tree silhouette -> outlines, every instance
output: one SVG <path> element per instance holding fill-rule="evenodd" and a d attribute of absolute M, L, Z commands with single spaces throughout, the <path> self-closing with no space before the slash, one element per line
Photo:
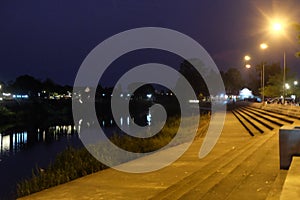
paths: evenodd
<path fill-rule="evenodd" d="M 239 70 L 235 68 L 230 68 L 225 72 L 223 72 L 221 73 L 225 87 L 227 95 L 228 94 L 235 94 L 237 95 L 244 85 L 244 81 L 242 78 L 241 74 Z"/>
<path fill-rule="evenodd" d="M 298 38 L 298 42 L 300 45 L 300 24 L 299 23 L 295 23 L 294 26 L 295 29 L 298 35 L 297 38 Z M 298 51 L 297 53 L 296 51 L 296 56 L 299 57 L 300 57 L 300 51 Z"/>
<path fill-rule="evenodd" d="M 208 96 L 209 94 L 209 92 L 204 80 L 200 73 L 199 73 L 191 63 L 191 62 L 195 62 L 195 60 L 191 60 L 189 61 L 185 60 L 181 63 L 179 71 L 188 81 L 192 87 L 197 97 L 198 96 L 201 94 L 201 95 Z M 182 78 L 179 78 L 178 83 L 177 81 L 176 87 L 180 87 L 182 82 Z M 203 71 L 200 71 L 204 74 L 207 73 L 205 74 L 211 73 L 208 71 L 204 69 L 206 68 L 202 67 Z M 201 61 L 198 61 L 199 65 L 197 66 L 202 66 Z"/>
<path fill-rule="evenodd" d="M 42 85 L 41 81 L 38 80 L 31 76 L 27 75 L 24 75 L 17 77 L 15 81 L 11 86 L 12 90 L 15 92 L 19 93 L 28 94 L 32 96 L 36 96 L 37 93 L 41 90 L 42 86 Z"/>

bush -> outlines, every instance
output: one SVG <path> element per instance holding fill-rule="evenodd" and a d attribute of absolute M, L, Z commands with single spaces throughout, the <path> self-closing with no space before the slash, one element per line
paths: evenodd
<path fill-rule="evenodd" d="M 44 170 L 37 167 L 35 171 L 32 172 L 32 177 L 28 180 L 24 180 L 17 185 L 17 193 L 18 197 L 21 197 L 52 187 L 75 179 L 107 168 L 106 166 L 102 164 L 91 155 L 89 153 L 85 148 L 80 149 L 76 149 L 72 147 L 68 147 L 68 148 L 57 156 L 53 164 L 51 163 L 48 168 L 49 169 Z"/>

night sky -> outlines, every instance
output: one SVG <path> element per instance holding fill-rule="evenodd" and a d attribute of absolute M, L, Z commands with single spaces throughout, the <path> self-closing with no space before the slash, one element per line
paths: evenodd
<path fill-rule="evenodd" d="M 243 60 L 244 54 L 251 54 L 253 64 L 258 64 L 262 59 L 259 43 L 267 41 L 270 47 L 264 54 L 264 60 L 275 62 L 282 62 L 283 49 L 287 52 L 287 64 L 297 73 L 297 66 L 300 72 L 300 60 L 293 55 L 300 47 L 297 43 L 296 34 L 291 30 L 287 32 L 286 36 L 276 37 L 270 35 L 267 29 L 269 25 L 269 19 L 277 16 L 289 22 L 300 22 L 300 0 L 277 1 L 273 0 L 253 0 L 249 1 L 243 0 L 191 0 L 187 1 L 167 0 L 95 0 L 91 1 L 65 0 L 51 0 L 46 1 L 34 0 L 21 1 L 11 0 L 3 0 L 0 4 L 0 80 L 7 82 L 15 79 L 18 75 L 28 74 L 42 80 L 48 77 L 60 84 L 73 84 L 77 71 L 87 54 L 102 41 L 111 36 L 125 30 L 139 27 L 152 26 L 174 29 L 188 35 L 200 43 L 213 58 L 220 70 L 225 70 L 231 67 L 239 68 L 244 74 Z M 118 70 L 113 70 L 109 75 L 117 77 Z M 120 68 L 128 66 L 117 62 Z M 129 63 L 135 58 L 125 59 Z M 109 84 L 109 79 L 104 79 Z"/>

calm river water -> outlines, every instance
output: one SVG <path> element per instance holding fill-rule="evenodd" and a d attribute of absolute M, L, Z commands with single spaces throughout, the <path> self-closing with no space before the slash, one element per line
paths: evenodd
<path fill-rule="evenodd" d="M 0 132 L 0 199 L 16 199 L 16 186 L 19 181 L 29 177 L 32 175 L 32 171 L 38 167 L 41 168 L 46 168 L 55 158 L 57 154 L 61 152 L 69 146 L 77 148 L 83 147 L 83 145 L 77 134 L 75 127 L 71 125 L 66 125 L 50 126 L 46 128 L 14 127 L 10 128 L 5 131 Z M 115 122 L 111 119 L 99 122 L 107 134 L 111 133 L 116 130 L 115 127 Z M 130 123 L 133 123 L 130 117 L 121 117 L 119 122 L 123 126 L 130 126 Z M 151 115 L 149 112 L 145 117 L 146 122 L 149 126 L 151 122 Z"/>
<path fill-rule="evenodd" d="M 32 128 L 24 127 L 12 128 L 4 132 L 0 132 L 0 199 L 16 199 L 16 186 L 19 181 L 32 175 L 32 170 L 37 168 L 37 166 L 41 168 L 46 168 L 52 160 L 53 161 L 57 154 L 63 151 L 69 145 L 76 147 L 81 147 L 83 146 L 73 126 L 69 125 L 65 126 L 52 126 L 45 129 Z"/>

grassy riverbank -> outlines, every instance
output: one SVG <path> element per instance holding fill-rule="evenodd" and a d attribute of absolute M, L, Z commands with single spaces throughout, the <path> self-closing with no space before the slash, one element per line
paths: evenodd
<path fill-rule="evenodd" d="M 49 101 L 43 101 L 30 100 L 21 102 L 15 101 L 11 101 L 4 103 L 0 104 L 0 126 L 5 126 L 8 124 L 20 125 L 25 124 L 30 124 L 34 126 L 42 126 L 45 121 L 49 122 L 53 122 L 55 124 L 68 124 L 72 123 L 72 119 L 71 100 Z"/>
<path fill-rule="evenodd" d="M 40 169 L 37 167 L 32 173 L 32 178 L 24 180 L 19 183 L 17 187 L 17 193 L 18 197 L 24 196 L 49 188 L 75 179 L 107 168 L 107 167 L 94 158 L 85 148 L 80 149 L 76 149 L 69 147 L 64 151 L 58 155 L 54 162 L 49 165 L 47 169 Z M 169 143 L 176 133 L 180 123 L 178 118 L 170 118 L 159 134 L 148 139 L 143 139 L 139 141 L 139 145 L 136 145 L 134 139 L 130 137 L 123 137 L 115 136 L 110 140 L 124 149 L 130 150 L 132 152 L 149 152 L 154 151 Z M 196 137 L 197 138 L 204 136 L 208 126 L 210 118 L 209 115 L 202 115 Z"/>

